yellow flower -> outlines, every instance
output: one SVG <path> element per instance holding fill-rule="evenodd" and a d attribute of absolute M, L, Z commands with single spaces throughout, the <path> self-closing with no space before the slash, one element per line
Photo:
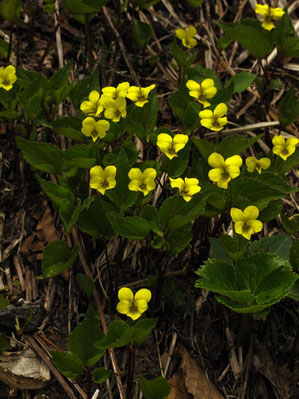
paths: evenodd
<path fill-rule="evenodd" d="M 106 135 L 106 131 L 109 130 L 110 126 L 109 122 L 105 120 L 101 120 L 97 121 L 91 117 L 88 117 L 84 119 L 82 123 L 82 127 L 81 131 L 84 135 L 88 137 L 92 137 L 92 138 L 94 142 L 100 137 L 101 139 L 105 137 Z"/>
<path fill-rule="evenodd" d="M 128 98 L 134 102 L 136 106 L 141 107 L 143 107 L 148 101 L 148 97 L 150 92 L 155 88 L 155 84 L 153 84 L 149 86 L 144 88 L 135 86 L 132 86 L 128 88 L 127 97 Z"/>
<path fill-rule="evenodd" d="M 117 305 L 117 311 L 122 314 L 124 314 L 134 320 L 138 319 L 148 308 L 148 303 L 151 299 L 151 294 L 150 290 L 146 289 L 141 289 L 137 291 L 135 295 L 133 293 L 131 289 L 125 287 L 118 290 L 118 298 L 120 302 Z"/>
<path fill-rule="evenodd" d="M 286 140 L 281 136 L 277 135 L 273 137 L 272 142 L 274 146 L 272 150 L 274 154 L 278 155 L 284 160 L 285 160 L 291 155 L 295 152 L 296 146 L 298 144 L 299 140 L 296 138 L 289 138 Z"/>
<path fill-rule="evenodd" d="M 116 186 L 116 182 L 115 178 L 116 174 L 116 167 L 114 166 L 108 166 L 104 169 L 100 166 L 94 166 L 94 167 L 90 169 L 90 177 L 91 175 L 90 183 L 90 187 L 97 190 L 98 191 L 103 195 L 104 195 L 106 190 L 111 189 L 112 189 Z"/>
<path fill-rule="evenodd" d="M 252 172 L 256 169 L 260 175 L 263 168 L 263 170 L 264 170 L 268 169 L 271 163 L 271 160 L 268 158 L 263 158 L 258 160 L 258 159 L 252 156 L 246 158 L 246 163 L 248 172 Z"/>
<path fill-rule="evenodd" d="M 169 134 L 163 133 L 162 133 L 157 136 L 157 145 L 163 153 L 165 153 L 168 158 L 171 159 L 178 156 L 177 152 L 184 148 L 189 139 L 190 138 L 186 135 L 180 134 L 176 134 L 173 139 Z"/>
<path fill-rule="evenodd" d="M 193 26 L 189 26 L 186 30 L 182 29 L 177 29 L 176 32 L 176 37 L 182 41 L 183 46 L 184 46 L 187 48 L 191 48 L 196 46 L 197 45 L 197 41 L 194 37 L 196 34 L 197 33 L 195 27 Z"/>
<path fill-rule="evenodd" d="M 269 7 L 269 5 L 256 4 L 255 8 L 255 12 L 256 14 L 260 14 L 263 20 L 262 27 L 267 30 L 272 30 L 275 26 L 272 21 L 273 20 L 280 20 L 285 13 L 282 9 L 278 7 L 274 8 Z"/>
<path fill-rule="evenodd" d="M 136 168 L 131 168 L 128 174 L 128 176 L 131 181 L 128 186 L 129 190 L 134 191 L 139 191 L 143 192 L 144 196 L 146 195 L 155 188 L 155 180 L 157 173 L 155 169 L 153 168 L 146 168 L 143 173 L 140 169 Z"/>
<path fill-rule="evenodd" d="M 216 94 L 217 90 L 214 86 L 214 82 L 213 79 L 206 79 L 199 83 L 198 83 L 193 80 L 188 80 L 186 84 L 186 85 L 189 90 L 189 95 L 193 97 L 205 107 L 203 108 L 205 108 L 211 105 L 210 104 L 207 100 L 207 99 L 211 98 Z"/>
<path fill-rule="evenodd" d="M 209 156 L 208 161 L 209 164 L 213 169 L 210 170 L 208 176 L 213 182 L 217 182 L 217 186 L 221 188 L 227 189 L 228 183 L 231 179 L 234 179 L 240 175 L 240 167 L 242 164 L 242 159 L 239 155 L 235 155 L 224 160 L 221 154 L 214 152 Z"/>
<path fill-rule="evenodd" d="M 106 87 L 102 89 L 103 95 L 104 96 L 106 96 L 115 100 L 116 98 L 121 97 L 125 98 L 126 97 L 129 86 L 130 86 L 128 82 L 124 82 L 119 84 L 118 85 L 116 88 L 111 86 Z"/>
<path fill-rule="evenodd" d="M 2 67 L 0 67 L 0 89 L 1 87 L 8 91 L 13 87 L 13 85 L 17 79 L 16 74 L 16 70 L 14 66 L 10 65 L 4 68 Z"/>
<path fill-rule="evenodd" d="M 81 105 L 80 106 L 81 111 L 88 115 L 97 116 L 101 115 L 100 114 L 103 110 L 103 106 L 101 105 L 100 96 L 99 92 L 95 91 L 90 92 L 88 101 L 83 101 Z"/>
<path fill-rule="evenodd" d="M 105 110 L 104 114 L 105 118 L 110 119 L 114 122 L 119 122 L 120 118 L 124 118 L 127 114 L 126 107 L 126 101 L 124 97 L 119 97 L 115 99 L 115 100 L 106 96 L 102 96 L 101 102 Z"/>
<path fill-rule="evenodd" d="M 259 232 L 262 230 L 263 225 L 261 221 L 256 220 L 259 215 L 259 209 L 255 206 L 249 206 L 243 211 L 237 208 L 232 208 L 230 214 L 235 225 L 234 227 L 237 234 L 241 234 L 243 236 L 248 240 L 250 240 L 252 234 Z"/>
<path fill-rule="evenodd" d="M 198 179 L 194 178 L 187 178 L 187 176 L 184 180 L 181 178 L 174 179 L 170 178 L 171 187 L 174 188 L 178 188 L 180 193 L 185 201 L 188 202 L 191 200 L 193 195 L 199 192 L 200 192 L 201 188 L 199 185 L 199 183 Z"/>
<path fill-rule="evenodd" d="M 227 123 L 227 118 L 223 117 L 227 112 L 227 106 L 223 103 L 219 103 L 214 110 L 215 111 L 209 110 L 204 110 L 200 112 L 199 111 L 199 116 L 201 119 L 201 125 L 211 130 L 215 131 L 219 131 L 223 129 L 223 128 Z"/>

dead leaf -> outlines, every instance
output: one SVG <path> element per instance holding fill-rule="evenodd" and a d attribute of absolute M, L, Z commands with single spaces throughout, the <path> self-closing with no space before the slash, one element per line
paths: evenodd
<path fill-rule="evenodd" d="M 39 389 L 44 387 L 50 383 L 50 370 L 35 354 L 31 349 L 26 349 L 20 353 L 8 353 L 0 357 L 0 380 L 11 387 L 21 389 Z"/>
<path fill-rule="evenodd" d="M 214 386 L 207 378 L 204 372 L 200 368 L 194 359 L 192 359 L 190 355 L 183 347 L 180 351 L 182 356 L 182 359 L 180 367 L 178 371 L 169 381 L 171 385 L 171 392 L 167 399 L 225 399 Z"/>
<path fill-rule="evenodd" d="M 38 239 L 44 243 L 48 243 L 59 239 L 52 215 L 50 208 L 46 205 L 45 209 L 40 218 L 40 220 L 36 227 Z"/>

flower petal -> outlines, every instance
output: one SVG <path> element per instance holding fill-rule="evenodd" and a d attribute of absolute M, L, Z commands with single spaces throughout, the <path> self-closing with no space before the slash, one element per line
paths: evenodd
<path fill-rule="evenodd" d="M 146 168 L 143 173 L 143 179 L 147 179 L 154 180 L 156 178 L 157 172 L 154 168 Z"/>
<path fill-rule="evenodd" d="M 226 104 L 222 103 L 221 103 L 217 105 L 213 113 L 215 118 L 219 118 L 223 116 L 227 113 L 227 108 Z"/>
<path fill-rule="evenodd" d="M 231 208 L 230 214 L 232 219 L 235 223 L 240 221 L 244 223 L 245 218 L 242 210 L 237 208 Z"/>
<path fill-rule="evenodd" d="M 255 206 L 251 205 L 251 206 L 246 207 L 244 211 L 244 215 L 247 221 L 248 220 L 254 220 L 258 218 L 259 214 L 259 209 Z"/>
<path fill-rule="evenodd" d="M 131 289 L 126 287 L 122 287 L 124 288 L 119 289 L 118 294 L 118 299 L 121 301 L 128 301 L 132 303 L 133 303 L 134 297 L 134 295 Z"/>
<path fill-rule="evenodd" d="M 209 165 L 214 168 L 220 168 L 224 169 L 225 165 L 226 164 L 222 155 L 218 153 L 214 152 L 209 156 L 208 161 Z"/>
<path fill-rule="evenodd" d="M 121 300 L 117 305 L 116 309 L 117 309 L 118 312 L 122 314 L 126 314 L 127 315 L 130 311 L 132 306 L 132 302 L 125 300 Z"/>
<path fill-rule="evenodd" d="M 276 135 L 272 138 L 272 142 L 274 146 L 279 145 L 283 145 L 285 144 L 285 140 L 284 137 Z"/>
<path fill-rule="evenodd" d="M 230 157 L 225 160 L 225 165 L 228 166 L 234 166 L 241 167 L 242 163 L 243 163 L 242 159 L 239 155 L 235 155 L 231 157 Z"/>
<path fill-rule="evenodd" d="M 147 302 L 149 302 L 151 300 L 152 296 L 151 291 L 147 289 L 144 288 L 137 291 L 134 297 L 134 302 L 136 301 L 143 300 Z"/>
<path fill-rule="evenodd" d="M 134 168 L 130 169 L 130 170 L 128 174 L 128 178 L 129 176 L 130 180 L 137 180 L 141 182 L 142 180 L 142 173 L 140 169 L 138 168 Z"/>
<path fill-rule="evenodd" d="M 178 188 L 180 192 L 183 191 L 184 187 L 184 182 L 182 178 L 179 178 L 175 179 L 169 178 L 170 182 L 172 188 Z"/>

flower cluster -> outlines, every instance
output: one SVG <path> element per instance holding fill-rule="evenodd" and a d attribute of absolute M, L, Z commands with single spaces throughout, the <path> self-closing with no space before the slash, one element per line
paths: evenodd
<path fill-rule="evenodd" d="M 82 112 L 89 116 L 83 120 L 81 132 L 88 137 L 92 137 L 95 142 L 99 137 L 103 139 L 110 127 L 109 122 L 103 120 L 97 121 L 91 117 L 99 117 L 102 112 L 104 112 L 104 117 L 113 121 L 114 122 L 119 122 L 121 118 L 125 118 L 127 114 L 126 104 L 126 97 L 133 101 L 136 106 L 143 107 L 148 101 L 148 97 L 151 91 L 155 88 L 155 84 L 142 88 L 143 87 L 130 86 L 128 82 L 121 82 L 117 87 L 107 86 L 102 89 L 102 96 L 98 91 L 94 90 L 90 92 L 88 99 L 82 102 L 80 108 Z"/>
<path fill-rule="evenodd" d="M 184 47 L 189 48 L 195 47 L 197 44 L 197 40 L 193 37 L 197 34 L 196 30 L 194 26 L 190 26 L 186 29 L 181 29 L 181 28 L 176 30 L 176 37 L 181 40 Z"/>
<path fill-rule="evenodd" d="M 16 74 L 16 70 L 14 66 L 10 65 L 4 68 L 2 67 L 0 67 L 0 89 L 1 87 L 7 91 L 10 91 L 8 90 L 12 89 L 13 85 L 17 79 Z"/>
<path fill-rule="evenodd" d="M 275 26 L 273 22 L 271 21 L 280 20 L 285 13 L 280 7 L 273 8 L 268 5 L 256 4 L 255 7 L 255 12 L 256 14 L 260 14 L 263 21 L 262 26 L 265 30 L 271 30 L 276 27 Z"/>

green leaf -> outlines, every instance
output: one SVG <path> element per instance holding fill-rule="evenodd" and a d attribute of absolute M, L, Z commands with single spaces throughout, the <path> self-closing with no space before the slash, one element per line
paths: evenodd
<path fill-rule="evenodd" d="M 186 134 L 190 134 L 195 130 L 202 126 L 201 125 L 199 116 L 199 112 L 200 112 L 202 107 L 199 103 L 195 102 L 190 102 L 187 107 L 185 112 L 183 121 L 184 125 L 184 133 Z"/>
<path fill-rule="evenodd" d="M 80 105 L 83 101 L 84 98 L 88 97 L 89 93 L 94 90 L 99 91 L 100 91 L 99 80 L 99 70 L 95 69 L 89 76 L 81 80 L 76 81 L 73 85 L 69 92 L 70 98 L 73 104 L 76 109 L 79 109 Z"/>
<path fill-rule="evenodd" d="M 16 22 L 20 15 L 21 8 L 21 4 L 20 0 L 4 0 L 0 5 L 0 11 L 3 17 L 8 21 L 12 23 L 12 22 Z"/>
<path fill-rule="evenodd" d="M 92 379 L 96 384 L 100 384 L 104 382 L 108 379 L 111 374 L 111 371 L 104 368 L 95 368 L 93 372 Z"/>
<path fill-rule="evenodd" d="M 286 159 L 286 161 L 279 159 L 281 167 L 280 165 L 279 167 L 279 174 L 282 176 L 287 172 L 293 168 L 298 166 L 299 162 L 299 148 L 297 147 L 294 153 Z"/>
<path fill-rule="evenodd" d="M 288 294 L 288 292 L 299 276 L 293 273 L 283 260 L 270 253 L 260 253 L 240 258 L 235 265 L 231 264 L 219 259 L 210 259 L 196 272 L 200 277 L 195 286 L 201 288 L 208 289 L 221 295 L 216 299 L 233 310 L 242 313 L 255 313 L 266 309 L 278 302 Z"/>
<path fill-rule="evenodd" d="M 166 251 L 172 255 L 177 254 L 184 250 L 189 244 L 192 239 L 192 231 L 191 224 L 187 224 L 180 228 L 173 230 L 170 231 L 165 239 Z"/>
<path fill-rule="evenodd" d="M 148 99 L 148 103 L 145 104 L 143 108 L 144 108 L 145 114 L 144 121 L 145 133 L 146 137 L 149 137 L 153 132 L 157 122 L 158 117 L 159 105 L 158 99 L 155 89 L 150 95 Z"/>
<path fill-rule="evenodd" d="M 76 117 L 67 117 L 65 118 L 59 118 L 50 122 L 46 121 L 42 123 L 42 126 L 48 127 L 52 129 L 56 134 L 60 134 L 64 136 L 80 142 L 82 142 L 86 140 L 84 135 L 81 132 L 82 123 L 80 119 Z"/>
<path fill-rule="evenodd" d="M 177 39 L 174 39 L 171 45 L 170 50 L 174 58 L 178 64 L 178 65 L 182 67 L 185 63 L 188 57 L 188 56 L 184 51 L 178 44 L 176 40 Z"/>
<path fill-rule="evenodd" d="M 84 1 L 80 0 L 63 0 L 64 4 L 64 5 L 68 11 L 72 14 L 76 15 L 81 14 L 87 14 L 92 13 L 95 11 L 93 7 L 88 6 Z"/>
<path fill-rule="evenodd" d="M 225 159 L 234 155 L 237 155 L 241 153 L 251 146 L 264 135 L 262 134 L 248 139 L 246 137 L 239 135 L 232 135 L 224 137 L 219 144 L 216 145 L 215 152 L 217 152 L 221 154 Z"/>
<path fill-rule="evenodd" d="M 189 159 L 190 149 L 190 144 L 187 144 L 183 149 L 178 152 L 178 157 L 174 157 L 174 158 L 170 160 L 169 158 L 165 156 L 162 162 L 162 170 L 166 172 L 167 174 L 173 178 L 175 178 L 181 176 L 185 171 L 187 167 Z"/>
<path fill-rule="evenodd" d="M 150 226 L 146 219 L 137 216 L 129 217 L 124 217 L 118 216 L 114 214 L 108 214 L 109 220 L 115 232 L 121 236 L 131 239 L 138 240 L 142 239 L 146 237 L 150 231 Z"/>
<path fill-rule="evenodd" d="M 175 214 L 170 218 L 168 225 L 169 229 L 177 229 L 185 225 L 198 217 L 203 215 L 205 210 L 206 200 L 206 196 L 200 194 L 195 196 L 188 202 L 184 202 L 180 208 L 176 210 Z"/>
<path fill-rule="evenodd" d="M 289 297 L 295 300 L 295 301 L 299 301 L 299 280 L 296 280 L 296 281 L 290 290 L 288 294 L 288 298 Z"/>
<path fill-rule="evenodd" d="M 280 102 L 279 107 L 279 120 L 282 127 L 285 127 L 296 121 L 299 115 L 299 100 L 296 94 L 296 91 L 294 87 L 291 87 L 287 92 Z"/>
<path fill-rule="evenodd" d="M 228 235 L 222 235 L 221 238 L 221 242 L 224 250 L 230 259 L 234 260 L 238 260 L 244 253 L 247 247 L 248 243 L 246 239 L 239 235 L 234 235 L 236 236 L 232 237 Z"/>
<path fill-rule="evenodd" d="M 77 358 L 81 360 L 83 364 L 88 366 L 92 366 L 101 358 L 104 353 L 104 350 L 102 351 L 97 350 L 94 344 L 105 336 L 100 327 L 100 318 L 98 312 L 95 311 L 91 305 L 89 305 L 85 320 L 76 327 L 72 332 L 67 340 L 67 344 L 71 351 Z"/>
<path fill-rule="evenodd" d="M 102 7 L 109 1 L 107 0 L 82 0 L 84 4 L 85 4 L 93 9 L 94 12 L 98 12 L 101 11 Z"/>
<path fill-rule="evenodd" d="M 194 137 L 192 139 L 193 144 L 194 143 L 202 157 L 207 161 L 209 156 L 214 152 L 215 152 L 215 144 L 212 142 L 205 139 L 201 139 Z"/>
<path fill-rule="evenodd" d="M 61 154 L 64 159 L 66 168 L 74 167 L 85 169 L 90 169 L 97 164 L 97 157 L 95 148 L 93 144 L 88 145 L 78 144 L 79 145 L 74 145 L 70 148 L 63 152 Z"/>
<path fill-rule="evenodd" d="M 139 193 L 128 190 L 128 185 L 130 181 L 128 174 L 131 167 L 128 160 L 128 157 L 124 148 L 122 148 L 116 158 L 115 164 L 116 168 L 116 187 L 112 190 L 107 190 L 105 194 L 113 203 L 120 207 L 126 208 L 132 206 L 136 201 Z M 104 166 L 112 164 L 109 161 L 107 164 L 107 158 L 105 157 L 103 162 Z"/>
<path fill-rule="evenodd" d="M 81 374 L 83 370 L 83 365 L 81 361 L 74 355 L 72 353 L 64 352 L 53 351 L 51 352 L 52 358 L 52 360 L 54 364 L 61 373 L 68 378 L 72 379 L 73 380 L 78 378 Z"/>
<path fill-rule="evenodd" d="M 103 201 L 100 198 L 96 193 L 94 201 L 86 212 L 81 215 L 78 225 L 79 229 L 95 238 L 107 240 L 111 239 L 115 234 L 113 229 L 107 217 L 103 207 L 104 205 Z"/>
<path fill-rule="evenodd" d="M 62 160 L 60 154 L 60 152 L 57 147 L 51 144 L 47 143 L 40 143 L 34 142 L 30 140 L 26 140 L 20 137 L 16 137 L 17 147 L 22 151 L 22 155 L 29 164 L 38 169 L 51 174 L 59 174 L 62 170 Z"/>
<path fill-rule="evenodd" d="M 2 296 L 4 295 L 0 295 L 0 310 L 1 310 L 7 307 L 10 303 L 7 299 Z"/>
<path fill-rule="evenodd" d="M 288 14 L 285 13 L 278 24 L 275 28 L 272 33 L 274 42 L 277 47 L 279 53 L 283 58 L 290 57 L 299 57 L 299 39 L 295 35 L 295 31 L 291 20 Z"/>
<path fill-rule="evenodd" d="M 53 241 L 47 245 L 44 251 L 42 263 L 42 277 L 49 278 L 56 276 L 60 274 L 64 271 L 70 268 L 76 260 L 79 252 L 79 247 L 75 246 L 72 250 L 65 241 Z"/>
<path fill-rule="evenodd" d="M 163 231 L 160 224 L 159 219 L 157 208 L 149 204 L 146 204 L 142 209 L 142 217 L 148 221 L 151 231 L 155 233 L 160 236 L 163 236 Z"/>
<path fill-rule="evenodd" d="M 144 377 L 142 376 L 139 378 L 140 382 L 140 387 L 146 399 L 166 399 L 170 393 L 171 389 L 170 384 L 162 377 L 156 377 L 156 378 L 152 380 L 148 380 Z"/>
<path fill-rule="evenodd" d="M 153 34 L 152 30 L 149 24 L 146 23 L 139 20 L 136 20 L 133 16 L 132 23 L 132 29 L 134 38 L 141 49 L 145 49 L 149 42 Z"/>
<path fill-rule="evenodd" d="M 223 260 L 229 263 L 231 263 L 231 258 L 229 257 L 227 253 L 224 249 L 221 238 L 210 237 L 209 240 L 211 247 L 211 252 L 212 258 L 215 258 Z"/>
<path fill-rule="evenodd" d="M 73 61 L 71 60 L 59 70 L 51 77 L 50 82 L 51 88 L 56 92 L 60 91 L 62 87 L 69 84 L 69 83 L 68 79 L 73 65 Z"/>
<path fill-rule="evenodd" d="M 269 252 L 274 254 L 287 262 L 289 258 L 289 253 L 292 243 L 291 237 L 287 235 L 278 234 L 271 237 L 264 237 L 258 241 L 254 241 L 249 248 L 250 253 L 265 253 Z"/>
<path fill-rule="evenodd" d="M 141 8 L 147 8 L 160 2 L 162 0 L 132 0 L 134 4 L 140 7 Z"/>
<path fill-rule="evenodd" d="M 9 43 L 4 40 L 1 37 L 0 39 L 0 54 L 3 58 L 7 58 L 8 57 Z"/>
<path fill-rule="evenodd" d="M 84 274 L 82 273 L 77 273 L 75 276 L 76 281 L 82 292 L 84 292 L 87 296 L 90 301 L 90 299 L 92 294 L 95 287 L 94 283 Z"/>
<path fill-rule="evenodd" d="M 119 319 L 118 319 L 111 322 L 108 329 L 106 336 L 99 340 L 95 345 L 98 349 L 115 348 L 125 346 L 130 343 L 131 339 L 132 339 L 133 333 L 134 328 L 130 328 L 127 323 Z"/>
<path fill-rule="evenodd" d="M 236 74 L 232 77 L 230 78 L 226 84 L 226 86 L 231 85 L 233 85 L 233 94 L 236 93 L 240 93 L 244 91 L 252 84 L 256 77 L 256 75 L 251 73 L 247 72 L 244 71 Z"/>
<path fill-rule="evenodd" d="M 188 4 L 195 8 L 199 7 L 205 0 L 187 0 Z"/>
<path fill-rule="evenodd" d="M 277 216 L 281 211 L 283 207 L 281 200 L 271 201 L 260 213 L 258 219 L 264 223 L 268 222 L 276 218 Z"/>
<path fill-rule="evenodd" d="M 289 253 L 289 259 L 290 263 L 295 270 L 299 270 L 299 240 L 297 240 L 293 242 Z"/>
<path fill-rule="evenodd" d="M 271 32 L 268 31 L 262 28 L 260 21 L 256 20 L 246 19 L 238 23 L 226 23 L 219 21 L 213 21 L 221 28 L 222 28 L 230 39 L 239 41 L 239 43 L 245 47 L 252 55 L 259 59 L 263 58 L 269 54 L 274 46 L 271 36 Z"/>
<path fill-rule="evenodd" d="M 156 318 L 149 319 L 145 318 L 147 319 L 142 319 L 137 321 L 134 327 L 134 332 L 133 336 L 134 344 L 138 346 L 140 346 L 144 341 L 150 334 L 153 329 L 156 326 L 158 319 Z"/>
<path fill-rule="evenodd" d="M 42 188 L 50 199 L 52 200 L 55 207 L 59 210 L 59 214 L 66 228 L 67 232 L 69 232 L 77 221 L 77 218 L 74 219 L 72 218 L 75 210 L 75 198 L 72 192 L 68 189 L 52 182 L 43 179 L 36 175 L 36 177 L 40 184 Z"/>
<path fill-rule="evenodd" d="M 262 174 L 255 177 L 256 178 L 248 177 L 239 177 L 232 181 L 231 187 L 232 189 L 232 201 L 235 206 L 243 209 L 248 206 L 254 204 L 258 207 L 260 211 L 266 207 L 271 201 L 283 198 L 288 194 L 296 190 L 293 187 L 289 186 L 285 180 L 274 173 L 270 172 L 263 172 Z"/>

